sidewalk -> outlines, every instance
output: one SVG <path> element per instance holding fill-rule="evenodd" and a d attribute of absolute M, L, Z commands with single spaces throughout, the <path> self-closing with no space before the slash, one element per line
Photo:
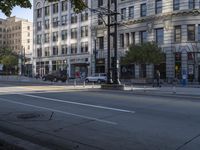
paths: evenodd
<path fill-rule="evenodd" d="M 179 86 L 167 85 L 168 86 L 164 86 L 160 88 L 159 87 L 145 86 L 127 86 L 125 87 L 125 91 L 138 93 L 143 94 L 141 93 L 145 94 L 156 95 L 154 94 L 159 95 L 174 95 L 189 96 L 193 96 L 197 97 L 196 96 L 200 98 L 200 88 L 194 87 L 183 87 Z"/>
<path fill-rule="evenodd" d="M 138 94 L 154 95 L 152 94 L 160 95 L 164 94 L 165 95 L 170 95 L 195 96 L 199 96 L 199 100 L 200 98 L 200 85 L 198 84 L 192 85 L 188 85 L 185 87 L 184 87 L 180 84 L 176 85 L 168 84 L 163 84 L 161 88 L 156 87 L 152 87 L 152 85 L 151 84 L 143 85 L 139 85 L 135 84 L 137 85 L 125 85 L 125 91 L 123 92 L 140 93 Z M 5 82 L 23 82 L 30 83 L 31 86 L 34 82 L 37 86 L 37 84 L 46 85 L 50 85 L 53 90 L 54 88 L 54 91 L 57 86 L 62 86 L 58 88 L 64 87 L 62 88 L 66 89 L 80 90 L 83 89 L 100 89 L 100 85 L 91 83 L 87 84 L 82 81 L 73 82 L 75 81 L 73 80 L 72 80 L 66 83 L 57 82 L 53 82 L 43 81 L 40 79 L 30 78 L 21 76 L 0 76 L 0 81 Z"/>

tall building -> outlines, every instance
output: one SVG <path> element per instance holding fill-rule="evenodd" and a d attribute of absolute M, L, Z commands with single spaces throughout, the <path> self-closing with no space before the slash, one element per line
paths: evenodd
<path fill-rule="evenodd" d="M 33 44 L 32 42 L 33 38 L 33 34 L 32 23 L 27 20 L 15 17 L 9 17 L 11 18 L 4 19 L 0 19 L 0 47 L 6 47 L 11 49 L 19 54 L 24 54 L 25 51 L 26 58 L 27 57 L 31 58 L 33 48 Z"/>
<path fill-rule="evenodd" d="M 176 77 L 177 78 L 181 79 L 183 74 L 187 73 L 189 81 L 200 81 L 200 0 L 140 0 L 136 1 L 130 0 L 117 0 L 118 4 L 118 23 L 120 23 L 118 30 L 118 41 L 114 43 L 112 41 L 113 29 L 111 29 L 111 57 L 114 57 L 113 44 L 118 44 L 118 60 L 120 61 L 127 51 L 130 44 L 135 44 L 150 41 L 155 41 L 162 49 L 166 55 L 166 61 L 159 65 L 145 64 L 139 64 L 121 65 L 119 69 L 121 78 L 154 78 L 154 70 L 159 69 L 161 73 L 161 77 L 170 81 Z M 92 31 L 97 39 L 97 57 L 96 72 L 106 72 L 107 68 L 107 28 L 103 22 L 107 22 L 106 16 L 103 12 L 107 11 L 107 0 L 97 0 L 92 2 L 92 8 L 97 9 L 99 13 L 93 16 Z M 111 0 L 111 9 L 114 10 L 113 1 Z M 112 60 L 111 65 L 112 67 Z"/>
<path fill-rule="evenodd" d="M 82 12 L 78 14 L 73 11 L 73 5 L 71 5 L 70 1 L 65 1 L 53 2 L 49 3 L 48 1 L 44 0 L 35 0 L 33 5 L 34 9 L 34 51 L 33 55 L 34 65 L 34 69 L 33 67 L 34 74 L 38 74 L 43 75 L 52 72 L 60 70 L 66 70 L 68 75 L 71 77 L 74 77 L 78 75 L 86 76 L 91 73 L 91 51 L 92 53 L 91 44 L 91 17 L 91 12 L 87 10 Z M 90 8 L 91 2 L 86 0 L 86 2 Z"/>
<path fill-rule="evenodd" d="M 118 39 L 115 43 L 113 39 L 114 29 L 111 27 L 111 68 L 113 65 L 114 50 L 113 48 L 116 43 L 118 47 L 118 58 L 119 62 L 124 56 L 130 44 L 136 44 L 144 42 L 153 41 L 159 45 L 165 53 L 166 59 L 161 65 L 146 64 L 141 64 L 119 65 L 120 78 L 153 78 L 155 70 L 159 69 L 161 73 L 161 78 L 171 81 L 175 78 L 181 79 L 183 74 L 187 74 L 190 81 L 200 81 L 200 10 L 200 0 L 186 0 L 140 0 L 136 1 L 130 0 L 117 0 L 118 6 L 118 24 Z M 74 13 L 72 6 L 69 1 L 62 1 L 49 3 L 44 0 L 36 0 L 34 3 L 34 51 L 33 55 L 34 63 L 34 73 L 38 73 L 42 75 L 57 70 L 67 70 L 68 76 L 75 77 L 77 73 L 83 73 L 85 76 L 90 74 L 107 72 L 107 51 L 108 47 L 107 42 L 107 26 L 104 24 L 107 23 L 107 0 L 87 0 L 88 7 L 93 9 L 88 9 L 79 14 Z M 114 0 L 111 0 L 111 9 L 114 10 Z M 111 16 L 111 22 L 114 23 L 114 18 Z"/>

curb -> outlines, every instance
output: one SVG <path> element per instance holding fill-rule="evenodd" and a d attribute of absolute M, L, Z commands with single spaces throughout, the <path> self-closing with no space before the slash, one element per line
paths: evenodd
<path fill-rule="evenodd" d="M 200 95 L 183 94 L 182 94 L 170 92 L 154 92 L 150 93 L 148 92 L 152 92 L 147 90 L 133 91 L 127 91 L 111 90 L 96 89 L 92 89 L 94 90 L 92 91 L 99 92 L 99 91 L 106 92 L 120 93 L 129 94 L 141 95 L 146 96 L 155 96 L 168 97 L 172 97 L 185 98 L 189 98 L 198 99 L 198 100 L 200 99 Z"/>

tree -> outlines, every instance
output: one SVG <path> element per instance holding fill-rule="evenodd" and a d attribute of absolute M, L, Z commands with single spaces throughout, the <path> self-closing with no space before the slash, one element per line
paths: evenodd
<path fill-rule="evenodd" d="M 7 72 L 11 72 L 13 69 L 13 71 L 15 70 L 15 66 L 19 65 L 18 64 L 18 57 L 17 53 L 13 52 L 11 49 L 5 48 L 0 48 L 0 64 L 3 64 L 4 66 L 4 70 Z"/>
<path fill-rule="evenodd" d="M 0 9 L 5 15 L 9 17 L 11 14 L 12 10 L 15 6 L 19 6 L 23 8 L 31 8 L 32 6 L 30 0 L 1 0 L 0 3 Z M 83 0 L 70 0 L 74 5 L 74 9 L 78 12 L 86 8 L 87 7 L 85 3 L 84 4 Z M 49 0 L 49 2 L 55 2 L 60 0 Z"/>
<path fill-rule="evenodd" d="M 122 63 L 125 64 L 132 64 L 130 63 L 137 64 L 159 64 L 164 61 L 165 56 L 160 47 L 154 42 L 148 42 L 146 43 L 134 45 L 131 45 L 124 58 L 123 59 Z"/>

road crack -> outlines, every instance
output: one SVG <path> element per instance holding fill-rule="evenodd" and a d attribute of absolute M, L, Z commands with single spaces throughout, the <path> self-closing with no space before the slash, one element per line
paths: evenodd
<path fill-rule="evenodd" d="M 181 149 L 196 139 L 200 137 L 200 134 L 199 134 L 195 136 L 181 145 L 177 148 L 174 150 L 180 150 Z"/>

